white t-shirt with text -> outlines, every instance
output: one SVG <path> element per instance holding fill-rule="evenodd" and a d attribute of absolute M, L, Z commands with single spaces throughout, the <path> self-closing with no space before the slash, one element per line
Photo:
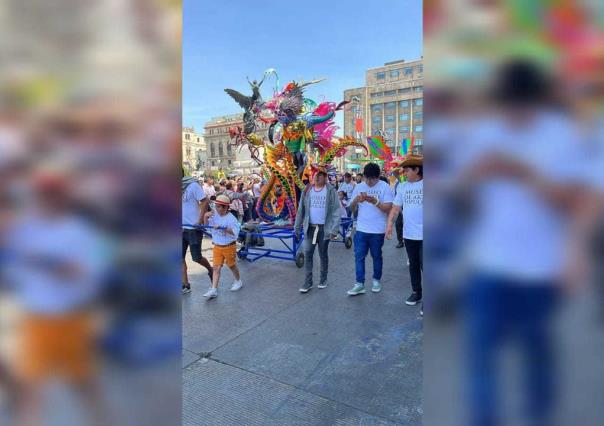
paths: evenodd
<path fill-rule="evenodd" d="M 358 204 L 358 215 L 356 229 L 362 232 L 376 234 L 384 234 L 388 215 L 369 202 L 366 201 Z M 380 180 L 373 187 L 369 187 L 365 182 L 356 185 L 353 191 L 352 196 L 353 201 L 359 195 L 364 192 L 369 196 L 376 197 L 380 203 L 391 203 L 394 197 L 390 186 L 386 183 Z"/>
<path fill-rule="evenodd" d="M 310 224 L 319 225 L 317 224 L 325 225 L 326 209 L 327 189 L 325 185 L 322 189 L 317 191 L 314 187 L 310 188 L 307 195 L 309 197 L 310 213 Z"/>
<path fill-rule="evenodd" d="M 403 212 L 403 238 L 413 240 L 423 240 L 423 180 L 416 182 L 406 182 L 399 184 L 394 201 L 394 205 L 398 206 L 402 206 Z"/>
<path fill-rule="evenodd" d="M 475 195 L 476 216 L 470 230 L 466 256 L 473 269 L 520 279 L 524 282 L 553 283 L 552 278 L 559 277 L 565 264 L 565 252 L 569 236 L 568 219 L 531 186 L 517 179 L 501 177 L 492 177 L 479 180 Z M 577 144 L 579 138 L 573 123 L 561 115 L 547 112 L 537 114 L 531 122 L 522 126 L 509 123 L 499 117 L 484 121 L 470 135 L 460 156 L 460 169 L 476 163 L 485 156 L 495 156 L 510 157 L 528 166 L 543 178 L 553 182 L 568 184 L 584 184 L 586 180 L 584 167 L 585 160 Z"/>

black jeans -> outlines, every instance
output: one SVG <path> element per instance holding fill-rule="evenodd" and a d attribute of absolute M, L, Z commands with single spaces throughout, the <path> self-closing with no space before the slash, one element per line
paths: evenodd
<path fill-rule="evenodd" d="M 409 268 L 411 280 L 412 290 L 417 293 L 422 294 L 422 282 L 423 260 L 423 240 L 416 240 L 404 239 L 405 246 L 410 265 Z"/>
<path fill-rule="evenodd" d="M 403 227 L 403 220 L 402 211 L 398 216 L 396 220 L 395 225 L 396 233 L 398 242 L 401 243 L 403 242 L 403 237 L 402 233 Z"/>
<path fill-rule="evenodd" d="M 320 283 L 323 283 L 327 281 L 328 266 L 328 250 L 330 239 L 324 240 L 324 225 L 309 225 L 307 234 L 304 241 L 304 248 L 306 280 L 307 283 L 312 283 L 313 279 L 313 261 L 315 246 L 318 246 L 318 249 L 320 261 Z M 317 226 L 319 227 L 316 244 L 312 244 L 313 236 Z"/>

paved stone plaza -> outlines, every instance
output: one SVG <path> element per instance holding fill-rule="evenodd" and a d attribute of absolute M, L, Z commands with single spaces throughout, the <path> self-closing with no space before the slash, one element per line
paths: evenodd
<path fill-rule="evenodd" d="M 205 270 L 189 260 L 190 281 L 194 292 L 183 297 L 183 425 L 420 425 L 422 415 L 422 323 L 418 307 L 405 306 L 404 301 L 410 290 L 405 250 L 395 248 L 395 241 L 387 241 L 384 248 L 383 292 L 376 294 L 370 292 L 370 266 L 368 270 L 369 289 L 365 295 L 350 297 L 345 293 L 354 283 L 354 249 L 347 250 L 343 244 L 332 243 L 330 247 L 330 275 L 327 289 L 318 289 L 318 254 L 315 254 L 315 287 L 307 294 L 298 293 L 304 274 L 293 262 L 268 259 L 240 263 L 244 288 L 235 294 L 229 291 L 232 280 L 230 271 L 224 269 L 218 299 L 207 301 L 202 297 L 210 282 Z M 204 239 L 204 256 L 211 257 L 211 243 Z"/>

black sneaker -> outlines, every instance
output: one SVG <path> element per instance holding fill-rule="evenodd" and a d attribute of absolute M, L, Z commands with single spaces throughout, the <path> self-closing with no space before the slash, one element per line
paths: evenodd
<path fill-rule="evenodd" d="M 413 306 L 417 304 L 422 298 L 421 294 L 416 292 L 413 292 L 408 298 L 405 303 L 410 306 Z"/>
<path fill-rule="evenodd" d="M 313 286 L 312 282 L 308 282 L 308 281 L 298 290 L 302 293 L 306 293 L 310 290 L 311 290 Z"/>
<path fill-rule="evenodd" d="M 401 248 L 405 246 L 403 241 L 401 241 L 397 244 L 396 248 Z"/>

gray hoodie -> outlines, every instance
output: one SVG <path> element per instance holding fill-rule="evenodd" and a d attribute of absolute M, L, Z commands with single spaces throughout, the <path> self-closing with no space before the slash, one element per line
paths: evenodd
<path fill-rule="evenodd" d="M 330 234 L 338 234 L 340 225 L 341 218 L 340 201 L 335 187 L 328 183 L 326 183 L 327 193 L 326 212 L 326 216 L 324 228 L 324 239 L 329 239 Z M 312 187 L 310 184 L 302 193 L 296 216 L 294 227 L 296 234 L 299 234 L 301 229 L 303 229 L 306 236 L 310 222 L 310 196 L 307 194 Z"/>

